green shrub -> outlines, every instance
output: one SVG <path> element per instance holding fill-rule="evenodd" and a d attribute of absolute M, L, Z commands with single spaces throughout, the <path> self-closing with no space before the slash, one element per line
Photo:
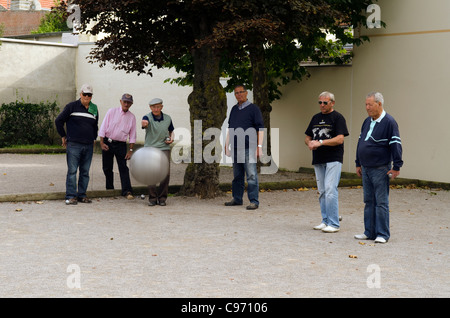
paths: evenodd
<path fill-rule="evenodd" d="M 22 100 L 6 104 L 2 104 L 0 108 L 0 147 L 8 147 L 14 145 L 34 144 L 41 143 L 50 145 L 54 144 L 57 133 L 54 121 L 59 112 L 59 108 L 55 102 L 41 102 L 38 104 L 29 103 Z"/>

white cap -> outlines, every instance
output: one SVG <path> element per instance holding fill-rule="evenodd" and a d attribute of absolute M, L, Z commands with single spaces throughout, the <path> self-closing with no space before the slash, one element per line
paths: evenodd
<path fill-rule="evenodd" d="M 91 85 L 89 84 L 83 84 L 80 91 L 82 92 L 80 93 L 88 93 L 93 94 L 93 89 Z"/>
<path fill-rule="evenodd" d="M 152 99 L 149 103 L 150 107 L 152 105 L 158 104 L 162 104 L 163 103 L 162 99 L 158 98 L 156 98 Z"/>

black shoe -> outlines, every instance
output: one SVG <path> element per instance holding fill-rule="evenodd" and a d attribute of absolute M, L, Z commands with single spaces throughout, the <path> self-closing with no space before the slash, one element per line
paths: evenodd
<path fill-rule="evenodd" d="M 258 209 L 258 205 L 254 204 L 256 203 L 252 203 L 245 208 L 248 210 L 253 210 Z"/>
<path fill-rule="evenodd" d="M 149 201 L 148 205 L 151 206 L 155 206 L 156 204 L 156 202 L 154 201 Z"/>
<path fill-rule="evenodd" d="M 233 199 L 230 201 L 225 203 L 225 206 L 231 206 L 242 205 L 242 203 L 238 203 Z"/>

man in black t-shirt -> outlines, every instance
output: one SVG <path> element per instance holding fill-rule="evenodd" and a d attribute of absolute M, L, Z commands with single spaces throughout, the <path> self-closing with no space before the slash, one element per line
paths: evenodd
<path fill-rule="evenodd" d="M 322 218 L 322 222 L 317 226 L 314 229 L 329 233 L 337 232 L 340 228 L 339 220 L 338 187 L 342 168 L 344 148 L 344 137 L 349 135 L 347 128 L 345 119 L 341 114 L 334 110 L 335 100 L 334 95 L 329 92 L 323 92 L 319 96 L 320 113 L 314 115 L 306 131 L 305 143 L 312 152 L 313 156 L 312 164 L 314 165 L 317 185 L 319 193 L 319 200 Z"/>

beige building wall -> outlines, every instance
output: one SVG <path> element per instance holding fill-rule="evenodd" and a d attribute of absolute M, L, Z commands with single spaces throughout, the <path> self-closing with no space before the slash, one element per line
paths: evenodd
<path fill-rule="evenodd" d="M 401 170 L 401 177 L 442 182 L 450 182 L 450 167 L 447 162 L 450 155 L 450 130 L 447 123 L 450 116 L 450 108 L 444 99 L 450 85 L 450 20 L 448 16 L 450 9 L 450 1 L 444 0 L 421 1 L 417 0 L 380 0 L 381 18 L 388 26 L 382 29 L 368 29 L 363 32 L 370 37 L 370 42 L 355 49 L 352 67 L 332 67 L 310 68 L 312 77 L 300 83 L 292 83 L 283 89 L 283 99 L 273 104 L 272 127 L 280 127 L 281 145 L 280 167 L 291 169 L 302 167 L 311 167 L 311 154 L 303 142 L 305 130 L 312 115 L 318 112 L 317 97 L 323 90 L 329 90 L 336 95 L 336 109 L 345 116 L 350 134 L 345 140 L 345 154 L 343 171 L 354 172 L 354 162 L 356 147 L 362 122 L 367 116 L 364 105 L 365 97 L 371 91 L 380 91 L 385 96 L 385 110 L 392 115 L 398 122 L 402 139 L 404 166 Z"/>
<path fill-rule="evenodd" d="M 23 99 L 27 101 L 38 103 L 44 101 L 57 101 L 58 104 L 65 104 L 73 99 L 75 91 L 75 65 L 76 47 L 68 45 L 58 44 L 53 45 L 41 44 L 37 42 L 2 39 L 2 44 L 0 47 L 0 59 L 2 62 L 0 65 L 0 103 L 8 103 Z"/>

